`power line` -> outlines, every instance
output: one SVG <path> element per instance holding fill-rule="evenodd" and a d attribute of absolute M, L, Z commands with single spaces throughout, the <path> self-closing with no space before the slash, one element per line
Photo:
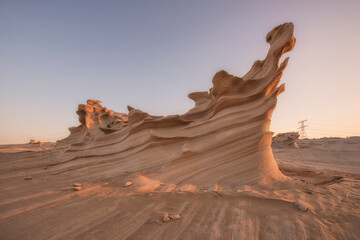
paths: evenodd
<path fill-rule="evenodd" d="M 309 126 L 304 124 L 306 123 L 304 122 L 307 122 L 307 120 L 303 120 L 297 123 L 300 124 L 300 127 L 297 128 L 300 129 L 300 138 L 307 138 L 307 134 L 306 133 L 305 128 Z"/>

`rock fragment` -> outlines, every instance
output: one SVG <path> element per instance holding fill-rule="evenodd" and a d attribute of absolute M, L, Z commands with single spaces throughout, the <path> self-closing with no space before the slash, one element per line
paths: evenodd
<path fill-rule="evenodd" d="M 173 214 L 169 216 L 169 218 L 175 220 L 180 219 L 180 215 L 178 214 Z"/>
<path fill-rule="evenodd" d="M 305 211 L 304 212 L 308 210 L 308 208 L 306 204 L 301 201 L 297 201 L 294 203 L 297 208 L 301 211 Z"/>
<path fill-rule="evenodd" d="M 23 179 L 25 180 L 32 180 L 32 177 L 27 177 L 25 178 Z"/>
<path fill-rule="evenodd" d="M 134 184 L 130 181 L 127 181 L 124 186 L 125 187 L 129 187 L 133 185 Z"/>
<path fill-rule="evenodd" d="M 163 222 L 167 222 L 171 220 L 168 213 L 165 213 L 163 216 L 162 220 Z"/>
<path fill-rule="evenodd" d="M 82 184 L 80 183 L 74 183 L 73 186 L 74 187 L 73 190 L 78 191 L 82 190 Z"/>

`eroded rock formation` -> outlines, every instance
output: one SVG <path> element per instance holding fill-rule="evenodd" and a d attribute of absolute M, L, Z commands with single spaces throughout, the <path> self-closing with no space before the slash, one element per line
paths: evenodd
<path fill-rule="evenodd" d="M 273 137 L 272 142 L 272 146 L 279 147 L 283 147 L 298 148 L 298 146 L 297 142 L 299 139 L 300 134 L 297 132 L 288 132 L 286 133 L 280 133 Z"/>
<path fill-rule="evenodd" d="M 91 141 L 103 135 L 103 133 L 110 133 L 117 130 L 122 127 L 122 124 L 128 122 L 128 115 L 124 113 L 118 113 L 113 111 L 106 108 L 101 105 L 101 101 L 97 100 L 87 100 L 87 104 L 79 104 L 77 112 L 79 119 L 80 125 L 76 127 L 70 127 L 69 130 L 71 134 L 65 139 L 61 140 L 57 142 L 57 147 L 61 146 L 62 147 L 67 144 L 84 141 L 85 142 Z"/>
<path fill-rule="evenodd" d="M 78 115 L 81 126 L 69 129 L 71 133 L 69 137 L 59 142 L 59 146 L 66 147 L 65 158 L 74 159 L 80 159 L 84 163 L 94 161 L 101 161 L 106 167 L 107 175 L 115 175 L 125 171 L 134 174 L 134 185 L 138 186 L 138 191 L 157 190 L 169 191 L 174 190 L 217 189 L 233 189 L 245 184 L 280 180 L 284 178 L 273 158 L 271 147 L 271 142 L 273 133 L 269 131 L 271 116 L 277 102 L 277 97 L 284 89 L 284 84 L 278 86 L 283 72 L 288 62 L 288 57 L 279 65 L 280 58 L 285 53 L 293 49 L 295 42 L 293 34 L 294 27 L 292 23 L 285 23 L 275 28 L 267 34 L 266 41 L 270 44 L 270 48 L 265 59 L 256 61 L 248 73 L 241 77 L 234 76 L 224 71 L 217 72 L 212 80 L 213 86 L 209 91 L 190 93 L 188 97 L 195 102 L 195 106 L 189 111 L 183 115 L 153 116 L 140 110 L 129 107 L 128 120 L 126 114 L 119 114 L 102 107 L 99 101 L 91 100 L 85 105 L 79 105 Z"/>
<path fill-rule="evenodd" d="M 117 113 L 111 110 L 109 110 L 101 105 L 101 101 L 97 100 L 88 100 L 86 104 L 80 104 L 78 107 L 77 113 L 79 116 L 79 122 L 81 123 L 81 127 L 85 127 L 88 130 L 92 130 L 102 126 L 105 126 L 109 128 L 114 125 L 120 122 L 127 122 L 128 120 L 127 114 L 121 113 Z"/>

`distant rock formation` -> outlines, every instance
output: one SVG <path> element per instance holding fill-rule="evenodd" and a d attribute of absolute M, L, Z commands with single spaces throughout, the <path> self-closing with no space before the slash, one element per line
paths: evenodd
<path fill-rule="evenodd" d="M 272 146 L 279 147 L 287 147 L 298 148 L 298 146 L 297 142 L 299 139 L 300 134 L 297 132 L 288 132 L 286 133 L 280 133 L 273 137 L 272 142 Z"/>
<path fill-rule="evenodd" d="M 293 49 L 296 40 L 293 35 L 294 27 L 292 23 L 285 23 L 275 28 L 267 34 L 266 41 L 270 44 L 270 48 L 265 59 L 256 61 L 248 73 L 241 77 L 234 76 L 224 71 L 217 72 L 212 80 L 213 86 L 209 91 L 190 93 L 188 97 L 195 102 L 195 106 L 184 115 L 154 116 L 140 110 L 128 107 L 129 115 L 116 113 L 101 106 L 100 101 L 88 100 L 87 105 L 79 105 L 78 114 L 81 125 L 70 129 L 70 136 L 58 142 L 58 147 L 66 149 L 63 158 L 81 161 L 100 161 L 114 174 L 126 171 L 137 173 L 134 182 L 139 190 L 148 191 L 158 190 L 233 189 L 245 184 L 273 181 L 284 179 L 273 157 L 271 147 L 272 134 L 269 130 L 272 113 L 276 106 L 278 95 L 284 91 L 284 83 L 278 87 L 283 72 L 288 62 L 288 57 L 279 66 L 279 61 L 283 54 Z"/>
<path fill-rule="evenodd" d="M 39 144 L 37 145 L 42 146 L 44 143 L 45 145 L 45 142 L 37 141 L 34 139 L 30 139 L 29 144 Z"/>

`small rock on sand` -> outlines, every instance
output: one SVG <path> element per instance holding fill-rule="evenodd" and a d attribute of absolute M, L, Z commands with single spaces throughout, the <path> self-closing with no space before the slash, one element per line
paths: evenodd
<path fill-rule="evenodd" d="M 169 214 L 167 213 L 166 212 L 163 216 L 162 220 L 163 222 L 167 222 L 170 221 Z"/>
<path fill-rule="evenodd" d="M 76 191 L 78 191 L 82 190 L 82 186 L 75 186 L 73 189 Z"/>
<path fill-rule="evenodd" d="M 173 214 L 168 217 L 171 219 L 176 220 L 180 218 L 180 215 L 178 214 Z"/>
<path fill-rule="evenodd" d="M 130 181 L 129 181 L 125 183 L 124 187 L 128 187 L 133 185 L 134 184 Z"/>
<path fill-rule="evenodd" d="M 79 183 L 74 183 L 73 186 L 76 187 L 81 187 L 83 185 Z"/>
<path fill-rule="evenodd" d="M 294 203 L 297 208 L 301 211 L 305 211 L 304 212 L 308 210 L 308 208 L 306 204 L 300 201 L 297 201 Z"/>
<path fill-rule="evenodd" d="M 25 180 L 32 180 L 32 177 L 27 177 L 25 178 L 23 179 Z"/>

